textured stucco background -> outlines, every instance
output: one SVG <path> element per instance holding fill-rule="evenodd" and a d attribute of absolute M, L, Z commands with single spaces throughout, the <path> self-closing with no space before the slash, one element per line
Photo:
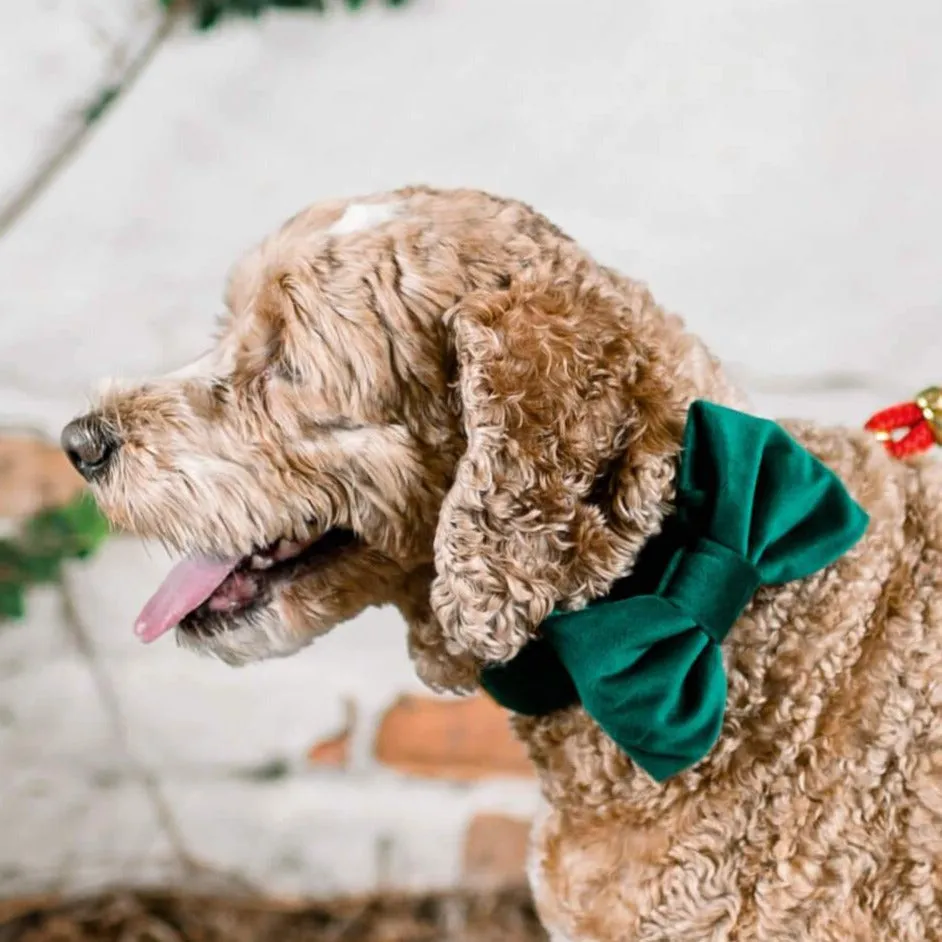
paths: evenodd
<path fill-rule="evenodd" d="M 0 3 L 0 207 L 13 206 L 64 148 L 70 154 L 0 237 L 0 422 L 57 433 L 100 376 L 142 374 L 173 367 L 201 352 L 235 255 L 308 201 L 418 182 L 486 187 L 533 203 L 609 263 L 645 280 L 730 364 L 762 410 L 859 424 L 875 409 L 942 378 L 942 58 L 942 6 L 935 0 L 895 4 L 822 0 L 595 0 L 418 0 L 396 12 L 375 4 L 356 15 L 273 14 L 199 35 L 180 24 L 155 46 L 135 81 L 84 137 L 78 134 L 88 110 L 122 82 L 161 31 L 155 0 Z M 27 623 L 0 627 L 0 895 L 51 887 L 74 889 L 117 880 L 241 880 L 282 892 L 326 893 L 382 885 L 448 883 L 502 869 L 486 849 L 520 845 L 514 822 L 532 814 L 536 794 L 485 710 L 456 713 L 432 701 L 398 699 L 419 692 L 405 654 L 402 626 L 390 611 L 372 611 L 294 660 L 237 671 L 178 652 L 170 642 L 142 649 L 129 633 L 134 614 L 170 561 L 154 549 L 119 539 L 90 564 L 70 568 L 66 590 L 35 593 Z"/>

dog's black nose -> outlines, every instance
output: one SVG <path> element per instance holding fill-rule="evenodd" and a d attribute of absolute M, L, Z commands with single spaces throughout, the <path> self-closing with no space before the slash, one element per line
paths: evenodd
<path fill-rule="evenodd" d="M 63 430 L 61 436 L 61 446 L 72 464 L 86 480 L 92 481 L 107 469 L 118 449 L 120 443 L 115 435 L 100 419 L 93 415 L 88 415 L 70 422 Z"/>

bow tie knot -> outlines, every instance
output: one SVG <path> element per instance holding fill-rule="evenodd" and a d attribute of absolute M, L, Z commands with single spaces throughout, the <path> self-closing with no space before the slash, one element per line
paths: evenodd
<path fill-rule="evenodd" d="M 740 554 L 709 538 L 701 537 L 689 548 L 678 548 L 672 556 L 664 577 L 656 593 L 685 614 L 717 644 L 722 642 L 763 581 L 757 568 Z"/>

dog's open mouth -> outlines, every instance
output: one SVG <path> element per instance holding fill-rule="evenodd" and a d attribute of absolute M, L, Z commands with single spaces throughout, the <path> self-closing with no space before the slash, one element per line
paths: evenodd
<path fill-rule="evenodd" d="M 144 607 L 135 624 L 135 633 L 144 643 L 154 641 L 175 627 L 197 627 L 210 617 L 219 622 L 238 615 L 269 600 L 275 583 L 285 582 L 317 566 L 356 541 L 356 536 L 349 530 L 337 528 L 329 530 L 320 537 L 299 541 L 281 539 L 244 557 L 220 558 L 194 556 L 184 560 L 175 567 Z"/>

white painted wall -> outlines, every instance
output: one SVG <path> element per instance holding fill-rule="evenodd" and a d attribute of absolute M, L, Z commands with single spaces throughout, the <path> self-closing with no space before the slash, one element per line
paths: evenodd
<path fill-rule="evenodd" d="M 942 184 L 941 4 L 926 0 L 888 6 L 876 0 L 722 0 L 597 0 L 415 0 L 411 7 L 321 18 L 282 14 L 200 35 L 180 30 L 31 211 L 0 241 L 0 420 L 30 422 L 56 433 L 100 375 L 147 373 L 174 367 L 200 353 L 219 303 L 225 272 L 238 252 L 309 201 L 417 182 L 490 188 L 534 203 L 608 262 L 649 281 L 742 375 L 761 409 L 859 423 L 873 410 L 942 377 Z M 62 619 L 54 593 L 34 597 L 30 624 L 0 632 L 0 894 L 57 883 L 72 888 L 115 878 L 182 877 L 181 853 L 277 890 L 315 892 L 355 889 L 391 878 L 419 884 L 455 877 L 461 832 L 473 808 L 528 811 L 534 798 L 528 786 L 451 787 L 405 781 L 366 763 L 352 779 L 301 768 L 276 782 L 253 782 L 250 771 L 275 758 L 298 762 L 302 748 L 337 725 L 344 696 L 376 711 L 394 693 L 414 686 L 397 617 L 374 612 L 296 659 L 236 672 L 160 645 L 141 649 L 129 634 L 134 613 L 167 563 L 122 541 L 70 576 L 83 636 Z M 65 5 L 41 5 L 47 19 L 0 26 L 0 153 L 0 191 L 8 194 L 102 70 Z M 53 41 L 46 30 L 53 20 L 72 29 Z"/>

